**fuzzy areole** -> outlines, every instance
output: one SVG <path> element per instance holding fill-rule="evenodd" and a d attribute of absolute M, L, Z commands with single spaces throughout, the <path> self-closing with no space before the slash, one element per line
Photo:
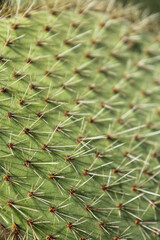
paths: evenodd
<path fill-rule="evenodd" d="M 119 240 L 134 239 L 138 240 L 157 239 L 160 233 L 160 193 L 159 189 L 160 171 L 159 163 L 160 159 L 159 143 L 160 139 L 160 79 L 160 35 L 157 15 L 147 16 L 145 12 L 139 11 L 136 6 L 123 7 L 113 1 L 64 1 L 46 1 L 32 2 L 28 0 L 23 5 L 15 4 L 12 0 L 11 5 L 4 4 L 1 12 L 0 27 L 0 129 L 0 217 L 1 239 L 12 240 L 48 240 L 52 239 L 63 240 Z"/>

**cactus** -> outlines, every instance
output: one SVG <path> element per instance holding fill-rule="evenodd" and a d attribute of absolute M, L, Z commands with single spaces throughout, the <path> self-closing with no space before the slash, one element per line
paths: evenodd
<path fill-rule="evenodd" d="M 152 0 L 154 1 L 146 0 L 139 1 L 137 0 L 132 0 L 132 4 L 132 5 L 134 4 L 138 4 L 139 7 L 143 9 L 145 8 L 151 12 L 159 12 L 160 10 L 160 1 L 158 0 Z M 131 2 L 131 1 L 127 0 L 122 0 L 120 1 L 124 4 L 130 4 Z"/>
<path fill-rule="evenodd" d="M 148 16 L 140 13 L 135 6 L 122 8 L 120 4 L 113 5 L 113 1 L 64 1 L 49 1 L 39 4 L 26 4 L 21 8 L 18 3 L 12 10 L 5 5 L 2 11 L 0 30 L 1 41 L 0 72 L 1 76 L 0 83 L 0 158 L 1 162 L 0 201 L 0 222 L 2 239 L 41 240 L 72 240 L 111 239 L 115 240 L 134 239 L 159 239 L 160 229 L 159 199 L 160 195 L 159 184 L 159 168 L 160 154 L 159 150 L 160 84 L 159 78 L 160 70 L 160 39 L 157 15 Z"/>

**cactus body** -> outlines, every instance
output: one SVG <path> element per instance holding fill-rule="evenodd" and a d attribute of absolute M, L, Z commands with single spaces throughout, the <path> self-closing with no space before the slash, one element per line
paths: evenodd
<path fill-rule="evenodd" d="M 3 239 L 22 239 L 29 240 L 58 239 L 62 240 L 109 239 L 159 239 L 159 199 L 160 195 L 159 186 L 159 142 L 160 126 L 159 119 L 160 83 L 159 79 L 160 67 L 159 34 L 155 28 L 156 20 L 153 16 L 139 16 L 136 8 L 129 8 L 119 9 L 109 4 L 102 5 L 105 12 L 100 11 L 99 5 L 86 3 L 81 5 L 74 6 L 62 5 L 58 7 L 44 6 L 36 10 L 27 9 L 8 18 L 6 14 L 1 20 L 0 32 L 1 38 L 0 75 L 0 158 L 1 162 L 0 201 L 0 219 Z"/>

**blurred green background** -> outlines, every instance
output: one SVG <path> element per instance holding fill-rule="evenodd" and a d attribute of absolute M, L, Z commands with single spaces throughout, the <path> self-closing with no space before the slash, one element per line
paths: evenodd
<path fill-rule="evenodd" d="M 121 1 L 124 6 L 129 3 L 130 4 L 139 4 L 139 7 L 142 9 L 147 9 L 145 8 L 149 9 L 150 12 L 160 12 L 160 0 L 115 0 L 118 1 L 116 2 Z M 17 0 L 0 0 L 0 4 L 2 3 L 6 3 L 8 1 L 12 2 Z M 20 0 L 22 3 L 28 0 Z M 63 0 L 59 0 L 57 1 L 61 1 Z"/>
<path fill-rule="evenodd" d="M 117 0 L 120 1 L 125 5 L 125 4 L 130 3 L 136 4 L 138 3 L 142 9 L 147 8 L 152 12 L 160 12 L 160 0 Z"/>

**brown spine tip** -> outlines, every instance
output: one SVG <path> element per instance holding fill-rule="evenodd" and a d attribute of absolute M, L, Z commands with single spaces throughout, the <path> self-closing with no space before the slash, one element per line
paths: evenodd
<path fill-rule="evenodd" d="M 116 94 L 120 93 L 120 90 L 117 88 L 112 88 L 112 93 Z"/>
<path fill-rule="evenodd" d="M 31 161 L 27 160 L 25 161 L 24 161 L 23 165 L 26 167 L 31 167 Z"/>
<path fill-rule="evenodd" d="M 122 172 L 118 169 L 115 168 L 112 170 L 113 174 L 118 174 Z"/>
<path fill-rule="evenodd" d="M 15 30 L 19 28 L 19 25 L 17 24 L 12 24 L 11 27 L 14 31 Z"/>
<path fill-rule="evenodd" d="M 64 157 L 66 161 L 70 162 L 73 158 L 72 159 L 71 155 L 67 155 Z"/>
<path fill-rule="evenodd" d="M 89 175 L 89 170 L 86 169 L 82 171 L 83 175 L 85 176 Z"/>
<path fill-rule="evenodd" d="M 74 102 L 74 104 L 79 105 L 80 104 L 80 100 L 79 99 L 75 99 Z"/>
<path fill-rule="evenodd" d="M 44 99 L 44 102 L 47 103 L 51 103 L 51 99 L 47 97 L 47 98 Z"/>
<path fill-rule="evenodd" d="M 69 111 L 65 111 L 64 114 L 64 116 L 68 117 L 72 116 L 71 115 Z"/>
<path fill-rule="evenodd" d="M 135 106 L 133 103 L 130 103 L 128 107 L 130 108 L 128 109 L 132 109 L 136 107 Z"/>
<path fill-rule="evenodd" d="M 18 78 L 22 76 L 20 75 L 22 74 L 14 72 L 12 75 L 14 78 Z"/>
<path fill-rule="evenodd" d="M 84 210 L 87 211 L 91 210 L 91 207 L 88 205 L 84 205 Z"/>
<path fill-rule="evenodd" d="M 99 152 L 95 152 L 97 153 L 94 153 L 95 158 L 100 158 L 101 157 L 101 153 Z"/>
<path fill-rule="evenodd" d="M 151 199 L 149 204 L 151 205 L 149 206 L 155 206 L 156 205 L 156 201 L 152 199 L 152 201 Z"/>
<path fill-rule="evenodd" d="M 73 22 L 69 24 L 71 25 L 69 26 L 76 28 L 79 26 L 79 23 Z"/>
<path fill-rule="evenodd" d="M 33 63 L 33 59 L 29 58 L 24 61 L 28 64 Z"/>
<path fill-rule="evenodd" d="M 152 123 L 150 122 L 146 122 L 145 125 L 146 128 L 151 128 L 152 127 Z"/>
<path fill-rule="evenodd" d="M 54 131 L 61 131 L 62 129 L 62 127 L 57 125 L 56 125 L 54 129 L 56 130 Z"/>
<path fill-rule="evenodd" d="M 92 45 L 95 45 L 99 42 L 97 40 L 93 39 L 91 39 L 90 42 Z"/>
<path fill-rule="evenodd" d="M 56 208 L 53 206 L 49 208 L 49 212 L 52 213 L 56 213 L 57 209 L 56 211 Z"/>
<path fill-rule="evenodd" d="M 51 30 L 51 26 L 45 25 L 47 26 L 44 26 L 43 30 L 44 28 L 44 31 L 50 31 Z"/>
<path fill-rule="evenodd" d="M 27 196 L 28 194 L 28 198 L 29 196 L 31 198 L 35 196 L 34 192 L 28 192 Z"/>
<path fill-rule="evenodd" d="M 62 84 L 59 86 L 63 89 L 67 89 L 67 85 L 63 84 Z"/>
<path fill-rule="evenodd" d="M 140 141 L 141 137 L 138 135 L 136 135 L 132 138 L 136 141 Z"/>
<path fill-rule="evenodd" d="M 117 209 L 122 210 L 124 209 L 124 207 L 122 203 L 118 204 L 116 206 Z"/>
<path fill-rule="evenodd" d="M 4 61 L 4 57 L 2 56 L 0 56 L 0 62 L 3 62 Z"/>
<path fill-rule="evenodd" d="M 88 118 L 88 122 L 92 124 L 96 122 L 95 121 L 93 118 L 90 118 L 89 120 Z"/>
<path fill-rule="evenodd" d="M 73 223 L 72 222 L 68 222 L 67 224 L 67 228 L 72 229 L 73 229 Z"/>
<path fill-rule="evenodd" d="M 129 75 L 125 74 L 123 77 L 124 80 L 128 81 L 132 79 L 133 78 Z"/>
<path fill-rule="evenodd" d="M 120 240 L 120 237 L 119 236 L 115 236 L 114 235 L 113 240 Z"/>
<path fill-rule="evenodd" d="M 58 55 L 55 55 L 54 58 L 57 62 L 59 60 L 62 59 L 62 57 Z"/>
<path fill-rule="evenodd" d="M 108 186 L 106 184 L 102 184 L 104 185 L 101 185 L 100 189 L 103 191 L 107 191 L 108 190 Z"/>
<path fill-rule="evenodd" d="M 21 107 L 22 106 L 26 104 L 25 100 L 19 100 L 18 103 Z"/>
<path fill-rule="evenodd" d="M 101 73 L 105 73 L 105 71 L 102 67 L 98 67 L 97 70 L 97 72 Z"/>
<path fill-rule="evenodd" d="M 29 134 L 30 133 L 30 129 L 28 128 L 24 128 L 23 131 L 24 134 Z"/>
<path fill-rule="evenodd" d="M 7 144 L 8 148 L 13 149 L 14 149 L 15 145 L 13 143 L 9 143 Z"/>
<path fill-rule="evenodd" d="M 51 10 L 50 13 L 52 15 L 57 16 L 59 12 L 55 10 Z"/>
<path fill-rule="evenodd" d="M 18 224 L 14 223 L 12 225 L 12 232 L 16 235 L 20 234 L 19 233 L 19 230 L 20 228 Z"/>
<path fill-rule="evenodd" d="M 113 140 L 113 137 L 109 134 L 108 133 L 105 137 L 106 140 Z"/>
<path fill-rule="evenodd" d="M 150 96 L 150 93 L 145 90 L 142 90 L 141 93 L 142 96 L 147 96 L 145 97 Z"/>
<path fill-rule="evenodd" d="M 160 236 L 160 230 L 155 228 L 153 228 L 152 234 L 158 236 Z"/>
<path fill-rule="evenodd" d="M 12 17 L 11 16 L 13 15 L 9 14 L 5 16 L 7 20 L 8 19 Z"/>
<path fill-rule="evenodd" d="M 4 45 L 7 46 L 13 45 L 11 44 L 13 43 L 9 40 L 5 41 Z"/>
<path fill-rule="evenodd" d="M 47 235 L 46 238 L 46 240 L 56 240 L 53 235 Z"/>
<path fill-rule="evenodd" d="M 41 147 L 41 149 L 45 151 L 46 150 L 48 149 L 48 146 L 45 144 L 44 143 Z"/>
<path fill-rule="evenodd" d="M 158 158 L 159 156 L 158 152 L 153 152 L 152 155 L 153 158 Z"/>
<path fill-rule="evenodd" d="M 94 58 L 94 57 L 91 53 L 87 52 L 89 53 L 84 53 L 84 57 L 90 59 Z"/>
<path fill-rule="evenodd" d="M 56 175 L 53 173 L 51 174 L 49 174 L 49 179 L 54 180 L 55 180 Z"/>
<path fill-rule="evenodd" d="M 80 136 L 76 138 L 76 141 L 79 143 L 83 142 L 84 137 L 82 137 Z"/>
<path fill-rule="evenodd" d="M 76 190 L 72 188 L 68 190 L 69 195 L 74 195 L 76 192 Z"/>
<path fill-rule="evenodd" d="M 81 75 L 81 71 L 78 69 L 74 69 L 73 72 L 73 74 L 77 75 Z"/>
<path fill-rule="evenodd" d="M 14 202 L 12 200 L 8 200 L 7 203 L 7 204 L 11 209 L 12 205 L 14 205 Z"/>
<path fill-rule="evenodd" d="M 0 221 L 0 227 L 4 229 L 6 229 L 6 228 Z"/>
<path fill-rule="evenodd" d="M 105 26 L 105 22 L 100 22 L 99 25 L 99 27 L 103 28 Z"/>
<path fill-rule="evenodd" d="M 148 175 L 146 176 L 152 175 L 152 172 L 147 169 L 144 169 L 142 173 L 144 175 Z"/>
<path fill-rule="evenodd" d="M 133 185 L 131 188 L 132 191 L 136 192 L 138 190 L 138 186 L 137 185 Z"/>
<path fill-rule="evenodd" d="M 64 45 L 69 46 L 73 46 L 73 45 L 72 41 L 68 40 L 64 40 L 63 43 Z"/>
<path fill-rule="evenodd" d="M 91 85 L 89 85 L 88 88 L 88 90 L 93 91 L 95 91 L 95 86 Z"/>
<path fill-rule="evenodd" d="M 123 125 L 124 123 L 124 119 L 120 118 L 119 117 L 116 121 L 117 123 Z"/>
<path fill-rule="evenodd" d="M 11 176 L 7 175 L 6 175 L 3 177 L 4 181 L 9 182 L 11 181 Z"/>
<path fill-rule="evenodd" d="M 108 54 L 112 57 L 115 57 L 117 54 L 114 52 L 112 51 Z"/>
<path fill-rule="evenodd" d="M 27 225 L 30 226 L 30 227 L 34 225 L 34 223 L 32 219 L 27 219 L 29 220 L 26 220 Z"/>
<path fill-rule="evenodd" d="M 160 115 L 160 109 L 157 109 L 156 112 L 157 115 Z"/>
<path fill-rule="evenodd" d="M 1 94 L 2 93 L 6 93 L 7 92 L 7 88 L 4 88 L 4 87 L 0 89 Z"/>
<path fill-rule="evenodd" d="M 36 117 L 40 118 L 44 115 L 40 112 L 37 112 L 36 115 Z"/>
<path fill-rule="evenodd" d="M 127 151 L 126 150 L 123 154 L 124 157 L 128 157 L 130 153 Z"/>
<path fill-rule="evenodd" d="M 101 101 L 100 106 L 101 108 L 105 108 L 105 104 L 102 102 Z"/>
<path fill-rule="evenodd" d="M 51 75 L 51 72 L 49 71 L 45 71 L 44 73 L 44 77 L 45 75 L 46 77 Z"/>
<path fill-rule="evenodd" d="M 160 85 L 160 81 L 156 79 L 152 82 L 156 85 Z"/>
<path fill-rule="evenodd" d="M 43 46 L 43 43 L 40 41 L 38 41 L 34 44 L 37 46 Z"/>
<path fill-rule="evenodd" d="M 103 228 L 105 227 L 105 223 L 103 222 L 98 222 L 99 229 L 100 228 L 104 227 Z"/>
<path fill-rule="evenodd" d="M 135 224 L 138 225 L 142 224 L 142 221 L 140 219 L 136 218 L 134 221 Z"/>
<path fill-rule="evenodd" d="M 23 15 L 24 18 L 28 18 L 32 15 L 30 13 L 26 13 Z"/>
<path fill-rule="evenodd" d="M 76 12 L 79 14 L 85 13 L 84 12 L 84 10 L 82 9 L 80 9 Z"/>
<path fill-rule="evenodd" d="M 35 90 L 36 89 L 36 85 L 30 84 L 29 87 L 30 90 Z"/>

